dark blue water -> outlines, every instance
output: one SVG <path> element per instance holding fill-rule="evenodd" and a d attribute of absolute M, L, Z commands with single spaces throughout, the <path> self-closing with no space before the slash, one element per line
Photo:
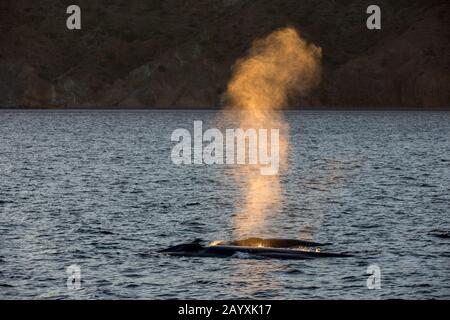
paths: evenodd
<path fill-rule="evenodd" d="M 343 298 L 357 299 L 388 298 L 450 298 L 450 240 L 433 235 L 450 230 L 450 112 L 287 112 L 286 117 L 290 125 L 291 152 L 289 169 L 281 174 L 285 197 L 279 210 L 268 217 L 267 227 L 260 236 L 307 238 L 334 243 L 328 250 L 354 252 L 355 258 L 299 261 L 265 260 L 242 256 L 223 259 L 203 258 L 177 258 L 158 255 L 155 250 L 196 238 L 208 240 L 232 238 L 233 232 L 233 215 L 243 199 L 229 166 L 180 166 L 172 165 L 170 135 L 175 128 L 192 129 L 194 120 L 204 120 L 206 127 L 217 115 L 211 111 L 4 111 L 0 112 L 0 298 L 103 298 L 258 298 L 281 299 Z M 81 268 L 81 290 L 68 290 L 66 268 L 74 263 Z M 372 264 L 379 265 L 381 272 L 381 290 L 368 290 L 366 268 Z"/>

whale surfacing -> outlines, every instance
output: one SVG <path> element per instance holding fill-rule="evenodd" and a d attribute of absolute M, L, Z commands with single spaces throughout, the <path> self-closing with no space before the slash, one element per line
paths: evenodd
<path fill-rule="evenodd" d="M 322 252 L 319 247 L 329 245 L 309 241 L 292 239 L 274 239 L 248 238 L 248 239 L 228 241 L 215 241 L 208 245 L 203 245 L 202 240 L 198 239 L 192 242 L 178 245 L 161 250 L 158 252 L 173 256 L 208 257 L 218 257 L 216 258 L 230 257 L 238 253 L 246 253 L 253 257 L 279 259 L 295 259 L 299 260 L 317 258 L 344 257 L 351 257 L 351 255 L 344 253 L 340 253 Z"/>

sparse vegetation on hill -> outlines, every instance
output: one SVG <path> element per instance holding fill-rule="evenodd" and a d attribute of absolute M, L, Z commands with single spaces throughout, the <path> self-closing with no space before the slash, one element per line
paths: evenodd
<path fill-rule="evenodd" d="M 126 0 L 76 1 L 82 9 L 82 31 L 70 31 L 65 28 L 66 8 L 72 1 L 38 0 L 4 0 L 0 5 L 0 106 L 54 107 L 87 106 L 128 107 L 144 106 L 165 108 L 176 107 L 219 107 L 234 61 L 245 53 L 254 39 L 267 35 L 275 29 L 289 25 L 298 29 L 304 37 L 323 48 L 324 80 L 320 88 L 307 97 L 292 99 L 290 106 L 316 107 L 329 106 L 358 107 L 450 107 L 449 55 L 450 31 L 449 21 L 450 7 L 447 1 L 435 0 L 381 0 L 383 29 L 379 31 L 367 31 L 365 10 L 372 1 L 346 0 L 194 0 Z"/>

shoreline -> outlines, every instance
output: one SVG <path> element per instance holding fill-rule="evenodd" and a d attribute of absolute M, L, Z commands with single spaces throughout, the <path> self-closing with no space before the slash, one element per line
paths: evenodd
<path fill-rule="evenodd" d="M 16 110 L 31 111 L 68 111 L 73 110 L 80 111 L 84 110 L 91 111 L 100 110 L 123 111 L 219 111 L 224 109 L 213 107 L 172 107 L 168 108 L 154 107 L 124 107 L 102 106 L 101 107 L 95 106 L 71 106 L 69 107 L 0 107 L 0 111 L 12 111 Z M 293 107 L 280 109 L 280 111 L 359 111 L 383 111 L 385 112 L 394 111 L 450 111 L 450 106 L 446 107 L 367 107 L 332 107 Z"/>

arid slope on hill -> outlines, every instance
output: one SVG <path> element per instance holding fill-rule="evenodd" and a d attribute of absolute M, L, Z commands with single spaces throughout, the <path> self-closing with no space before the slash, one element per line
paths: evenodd
<path fill-rule="evenodd" d="M 293 97 L 289 103 L 289 107 L 391 107 L 438 108 L 450 106 L 450 18 L 450 3 L 440 0 L 380 0 L 376 2 L 382 9 L 382 31 L 370 31 L 366 29 L 366 8 L 372 1 L 348 0 L 198 0 L 194 1 L 174 0 L 148 1 L 144 0 L 76 1 L 82 9 L 82 31 L 70 31 L 66 29 L 66 8 L 72 1 L 38 0 L 5 0 L 0 3 L 0 107 L 107 107 L 204 108 L 219 107 L 234 62 L 248 50 L 254 40 L 282 27 L 293 26 L 307 39 L 323 48 L 323 81 L 320 88 L 305 97 Z"/>

